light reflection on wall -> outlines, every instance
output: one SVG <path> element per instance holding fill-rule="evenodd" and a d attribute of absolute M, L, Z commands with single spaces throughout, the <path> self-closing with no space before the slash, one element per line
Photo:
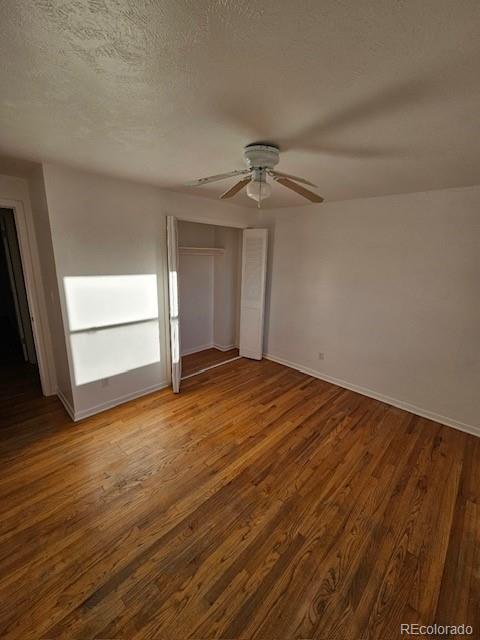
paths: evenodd
<path fill-rule="evenodd" d="M 64 277 L 64 281 L 75 383 L 81 385 L 125 372 L 160 361 L 160 350 L 158 316 L 157 274 L 141 274 L 141 275 Z"/>

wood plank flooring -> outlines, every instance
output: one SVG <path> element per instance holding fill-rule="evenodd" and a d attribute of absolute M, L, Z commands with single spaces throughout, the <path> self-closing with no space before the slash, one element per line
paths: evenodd
<path fill-rule="evenodd" d="M 210 348 L 184 356 L 182 356 L 182 376 L 187 376 L 203 370 L 209 367 L 220 364 L 239 356 L 239 351 L 237 347 L 227 351 L 222 351 L 215 348 Z"/>
<path fill-rule="evenodd" d="M 0 461 L 0 638 L 33 638 L 167 640 L 191 638 L 258 639 L 392 640 L 400 637 L 400 623 L 471 624 L 480 638 L 480 440 L 268 361 L 255 362 L 241 359 L 187 380 L 179 397 L 165 389 L 73 425 L 57 400 L 38 396 L 38 386 L 23 379 L 4 381 L 0 393 L 2 419 Z"/>

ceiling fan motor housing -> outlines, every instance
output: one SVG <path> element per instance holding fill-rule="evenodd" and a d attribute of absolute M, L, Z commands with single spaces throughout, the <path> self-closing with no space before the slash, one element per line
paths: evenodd
<path fill-rule="evenodd" d="M 272 169 L 279 163 L 279 149 L 273 145 L 253 144 L 245 147 L 244 152 L 244 156 L 247 166 L 251 169 Z"/>

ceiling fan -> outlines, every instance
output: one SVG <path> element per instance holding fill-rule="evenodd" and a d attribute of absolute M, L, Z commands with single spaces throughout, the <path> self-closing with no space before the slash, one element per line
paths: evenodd
<path fill-rule="evenodd" d="M 255 143 L 246 146 L 244 150 L 244 158 L 248 168 L 211 176 L 188 182 L 185 186 L 200 186 L 213 182 L 237 176 L 242 176 L 240 180 L 221 195 L 220 199 L 231 198 L 245 187 L 248 196 L 256 201 L 260 209 L 261 202 L 271 195 L 271 185 L 267 181 L 267 177 L 307 199 L 316 203 L 321 203 L 324 199 L 314 192 L 302 186 L 303 184 L 316 188 L 314 184 L 305 179 L 273 170 L 279 161 L 279 148 L 273 145 Z"/>

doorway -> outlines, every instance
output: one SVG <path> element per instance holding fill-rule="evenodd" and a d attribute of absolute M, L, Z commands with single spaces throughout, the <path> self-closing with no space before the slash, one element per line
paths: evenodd
<path fill-rule="evenodd" d="M 182 379 L 241 357 L 259 360 L 263 358 L 264 306 L 267 260 L 268 229 L 227 227 L 208 223 L 180 221 L 174 216 L 167 216 L 168 313 L 170 333 L 170 357 L 172 386 L 174 393 L 179 393 Z M 184 256 L 213 258 L 213 262 L 186 264 Z M 182 365 L 187 368 L 188 374 L 182 377 Z M 217 258 L 224 259 L 216 263 Z"/>
<path fill-rule="evenodd" d="M 181 348 L 180 352 L 183 379 L 230 361 L 239 357 L 238 341 L 239 337 L 241 247 L 242 233 L 240 229 L 178 220 L 178 276 Z"/>
<path fill-rule="evenodd" d="M 0 231 L 1 235 L 0 254 L 0 360 L 3 377 L 14 374 L 33 378 L 39 383 L 36 353 L 31 320 L 31 315 L 28 302 L 14 213 L 12 209 L 0 208 Z"/>

